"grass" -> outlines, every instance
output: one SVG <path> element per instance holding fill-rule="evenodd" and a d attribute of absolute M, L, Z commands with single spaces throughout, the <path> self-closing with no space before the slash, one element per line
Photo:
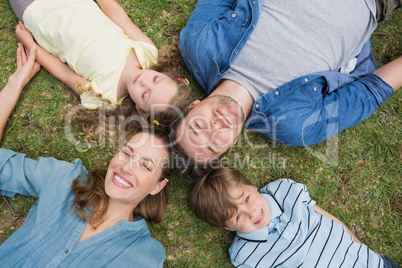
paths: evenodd
<path fill-rule="evenodd" d="M 401 247 L 401 217 L 402 209 L 401 194 L 402 126 L 401 121 L 402 107 L 401 103 L 402 95 L 400 89 L 370 117 L 355 127 L 343 131 L 329 141 L 310 147 L 310 151 L 304 147 L 289 148 L 271 140 L 258 133 L 243 131 L 238 143 L 223 160 L 241 170 L 259 187 L 277 179 L 286 177 L 307 185 L 311 197 L 316 200 L 317 204 L 343 221 L 357 235 L 360 240 L 376 252 L 387 255 L 402 264 Z M 23 153 L 29 157 L 50 156 L 69 161 L 79 157 L 88 169 L 104 167 L 119 148 L 113 146 L 97 147 L 85 152 L 77 151 L 75 147 L 66 137 L 64 130 L 64 119 L 69 110 L 69 104 L 78 105 L 78 99 L 66 86 L 42 69 L 25 89 L 8 123 L 1 146 Z M 166 267 L 231 267 L 227 250 L 233 238 L 233 233 L 211 227 L 197 219 L 188 208 L 187 201 L 191 180 L 188 176 L 175 173 L 171 180 L 171 195 L 166 215 L 161 225 L 150 225 L 152 235 L 164 245 L 167 256 Z M 175 37 L 184 26 L 195 5 L 195 0 L 152 1 L 148 0 L 120 1 L 132 19 L 159 46 L 168 44 L 168 38 Z M 402 54 L 402 11 L 398 11 L 387 21 L 379 25 L 372 38 L 375 57 L 379 67 Z M 0 57 L 1 66 L 0 79 L 0 88 L 4 87 L 10 74 L 15 70 L 15 53 L 17 42 L 14 33 L 14 27 L 17 23 L 8 1 L 1 1 L 0 6 Z M 0 221 L 4 227 L 0 232 L 0 244 L 16 230 L 35 199 L 20 196 L 9 200 L 20 217 L 4 225 L 5 217 L 10 214 L 6 205 L 1 208 Z M 189 78 L 197 94 L 203 95 L 194 78 Z M 317 159 L 319 153 L 327 162 Z"/>

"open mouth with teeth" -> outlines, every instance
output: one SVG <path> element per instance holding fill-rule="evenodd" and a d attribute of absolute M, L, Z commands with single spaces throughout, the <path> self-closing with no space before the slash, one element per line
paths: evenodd
<path fill-rule="evenodd" d="M 263 218 L 264 214 L 263 209 L 261 209 L 260 215 L 258 219 L 253 223 L 255 224 L 259 224 L 263 221 L 264 217 Z"/>
<path fill-rule="evenodd" d="M 133 187 L 133 185 L 124 179 L 120 177 L 116 174 L 115 175 L 113 178 L 114 183 L 118 185 L 117 186 L 121 187 L 122 185 L 124 188 L 128 188 Z"/>

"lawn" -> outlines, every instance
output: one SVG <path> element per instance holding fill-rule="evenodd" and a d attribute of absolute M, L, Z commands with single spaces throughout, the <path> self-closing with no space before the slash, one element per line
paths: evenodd
<path fill-rule="evenodd" d="M 402 91 L 398 90 L 370 117 L 358 125 L 344 131 L 327 141 L 314 146 L 289 148 L 252 131 L 244 130 L 235 146 L 222 161 L 241 170 L 259 187 L 279 178 L 289 178 L 307 185 L 311 197 L 316 200 L 318 205 L 343 221 L 360 240 L 376 252 L 387 255 L 402 264 L 401 246 L 402 236 L 401 220 L 402 206 L 401 192 L 402 130 L 401 116 L 402 112 Z M 116 145 L 107 143 L 93 148 L 86 152 L 81 152 L 65 135 L 65 117 L 80 101 L 68 87 L 50 75 L 46 70 L 42 69 L 25 89 L 7 125 L 1 146 L 26 154 L 31 158 L 50 156 L 69 161 L 80 158 L 89 170 L 105 166 L 118 149 Z M 197 219 L 189 209 L 187 201 L 191 177 L 175 172 L 171 180 L 171 194 L 167 212 L 162 223 L 158 225 L 150 225 L 151 234 L 165 246 L 167 258 L 165 267 L 231 267 L 227 251 L 233 237 L 231 232 L 211 227 Z M 135 23 L 159 46 L 166 45 L 172 37 L 178 36 L 195 6 L 196 0 L 173 0 L 161 1 L 139 0 L 119 0 L 122 5 Z M 402 11 L 398 10 L 388 21 L 379 25 L 372 38 L 374 54 L 379 67 L 402 54 Z M 9 76 L 16 69 L 15 56 L 17 41 L 14 31 L 17 21 L 7 0 L 0 2 L 0 59 L 1 65 L 0 88 L 4 87 Z M 4 202 L 0 212 L 0 244 L 21 225 L 21 223 L 35 199 L 20 196 L 9 200 L 16 213 L 12 212 Z M 186 74 L 197 96 L 204 96 L 194 78 Z"/>

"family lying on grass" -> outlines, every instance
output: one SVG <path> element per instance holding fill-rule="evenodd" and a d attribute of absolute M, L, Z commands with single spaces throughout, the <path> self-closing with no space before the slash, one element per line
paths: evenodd
<path fill-rule="evenodd" d="M 98 0 L 99 8 L 92 0 L 51 0 L 20 1 L 10 0 L 11 5 L 20 21 L 15 32 L 20 42 L 17 49 L 17 68 L 0 94 L 0 128 L 2 132 L 23 88 L 42 66 L 81 96 L 82 104 L 88 108 L 97 108 L 107 104 L 118 106 L 129 100 L 133 111 L 148 121 L 153 114 L 165 119 L 170 128 L 139 127 L 126 130 L 126 143 L 110 162 L 107 169 L 88 172 L 79 159 L 70 163 L 47 157 L 34 160 L 8 149 L 0 149 L 0 194 L 11 197 L 19 194 L 37 197 L 23 225 L 0 246 L 0 258 L 4 267 L 162 267 L 166 257 L 162 245 L 151 237 L 146 221 L 160 222 L 166 207 L 169 193 L 168 180 L 173 167 L 193 172 L 194 180 L 189 198 L 190 205 L 197 217 L 211 224 L 237 233 L 229 252 L 232 264 L 237 267 L 400 267 L 392 259 L 374 252 L 360 242 L 342 222 L 316 205 L 309 195 L 305 186 L 288 179 L 279 179 L 258 190 L 244 175 L 230 167 L 212 167 L 234 144 L 243 126 L 257 129 L 267 136 L 290 146 L 313 144 L 323 141 L 339 131 L 357 124 L 375 111 L 394 91 L 402 86 L 402 56 L 377 69 L 371 53 L 370 36 L 376 25 L 401 5 L 401 1 L 315 1 L 307 3 L 295 0 L 288 3 L 265 1 L 221 1 L 199 0 L 186 28 L 181 33 L 180 48 L 186 65 L 209 96 L 203 101 L 191 100 L 188 82 L 176 75 L 145 70 L 156 65 L 157 51 L 152 42 L 128 17 L 122 8 L 113 0 Z M 260 52 L 272 41 L 281 42 L 280 52 L 268 51 L 266 57 L 273 57 L 277 53 L 284 62 L 296 60 L 290 55 L 282 57 L 291 45 L 301 61 L 276 78 L 270 67 L 258 65 L 267 62 Z M 284 31 L 278 38 L 266 38 L 265 31 L 271 31 L 269 26 L 280 13 L 285 26 L 300 24 L 305 38 L 297 44 L 286 44 L 285 38 L 297 33 Z M 163 68 L 178 62 L 165 54 Z M 180 100 L 179 96 L 187 96 L 178 106 L 183 115 L 169 105 Z M 270 128 L 270 120 L 284 117 L 274 130 Z M 324 8 L 331 12 L 311 17 L 306 10 L 315 14 Z M 323 52 L 329 45 L 332 41 L 333 54 Z M 318 40 L 313 46 L 307 45 L 310 39 Z M 303 7 L 301 14 L 291 12 Z M 350 32 L 340 31 L 352 26 Z M 339 30 L 328 31 L 329 26 Z M 336 24 L 328 18 L 336 19 Z"/>

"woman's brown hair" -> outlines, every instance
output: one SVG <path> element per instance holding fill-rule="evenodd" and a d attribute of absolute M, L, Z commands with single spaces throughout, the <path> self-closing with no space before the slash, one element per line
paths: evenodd
<path fill-rule="evenodd" d="M 106 212 L 108 207 L 108 197 L 105 191 L 104 183 L 107 170 L 96 170 L 89 173 L 88 177 L 80 176 L 73 181 L 72 188 L 75 195 L 75 199 L 72 205 L 72 209 L 75 209 L 82 221 L 89 219 L 89 223 L 95 228 L 102 222 L 102 218 Z M 167 182 L 165 187 L 157 194 L 153 195 L 148 194 L 136 207 L 133 213 L 134 218 L 138 216 L 144 217 L 148 221 L 158 223 L 160 222 L 166 209 L 169 195 L 169 186 Z M 164 132 L 158 131 L 154 128 L 149 130 L 142 130 L 160 139 L 170 154 L 169 140 Z M 164 179 L 169 177 L 172 171 L 172 166 L 170 162 L 162 165 L 162 173 L 158 181 L 163 181 Z"/>

